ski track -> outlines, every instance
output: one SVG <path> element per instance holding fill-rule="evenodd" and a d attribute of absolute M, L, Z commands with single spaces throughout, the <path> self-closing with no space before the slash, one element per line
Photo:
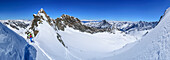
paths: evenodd
<path fill-rule="evenodd" d="M 69 54 L 74 57 L 78 59 L 78 60 L 82 60 L 82 59 L 76 56 L 69 52 L 67 48 L 65 48 L 66 54 L 66 58 L 67 56 L 68 60 L 71 60 L 68 54 Z"/>
<path fill-rule="evenodd" d="M 35 47 L 36 45 L 43 53 L 49 60 L 53 60 L 41 47 L 37 44 L 34 42 L 35 43 Z"/>
<path fill-rule="evenodd" d="M 67 60 L 72 60 L 70 57 L 71 56 L 79 60 L 83 60 L 82 59 L 76 56 L 69 52 L 67 48 L 65 48 L 65 52 Z M 49 60 L 54 60 L 41 48 L 38 44 L 38 42 L 34 41 L 34 43 L 32 43 L 30 42 L 31 45 L 36 46 L 40 49 L 43 53 Z M 69 55 L 70 53 L 70 56 Z"/>

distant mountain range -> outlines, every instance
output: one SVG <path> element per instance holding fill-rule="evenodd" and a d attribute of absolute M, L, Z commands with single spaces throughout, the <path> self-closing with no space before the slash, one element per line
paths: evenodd
<path fill-rule="evenodd" d="M 98 29 L 102 29 L 104 30 L 105 28 L 105 31 L 102 31 L 104 32 L 106 31 L 107 33 L 107 30 L 114 28 L 112 27 L 115 26 L 113 27 L 120 31 L 127 33 L 131 32 L 132 31 L 140 31 L 153 29 L 158 23 L 158 21 L 152 22 L 141 21 L 137 22 L 133 22 L 119 21 L 111 21 L 107 22 L 106 20 L 101 20 L 103 21 L 80 21 L 83 23 L 80 25 L 85 25 L 85 26 L 93 28 L 97 30 Z M 27 20 L 0 20 L 0 22 L 8 26 L 10 26 L 10 27 L 15 29 L 18 30 L 21 28 L 25 29 L 30 25 L 31 21 Z M 71 19 L 70 21 L 72 21 Z M 68 23 L 70 23 L 69 21 Z"/>
<path fill-rule="evenodd" d="M 107 22 L 106 20 L 101 20 L 103 21 L 91 21 L 84 23 L 84 25 L 95 28 L 100 29 L 112 29 L 112 25 L 113 26 L 117 29 L 123 32 L 130 33 L 128 32 L 134 31 L 138 31 L 149 30 L 155 27 L 158 23 L 158 21 L 152 22 L 141 21 L 137 22 L 133 22 L 119 21 L 111 21 Z"/>

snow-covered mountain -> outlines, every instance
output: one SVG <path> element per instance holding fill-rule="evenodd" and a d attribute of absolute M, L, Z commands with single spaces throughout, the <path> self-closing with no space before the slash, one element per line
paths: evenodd
<path fill-rule="evenodd" d="M 99 29 L 109 29 L 107 30 L 112 29 L 112 25 L 113 26 L 117 29 L 123 32 L 128 33 L 135 31 L 141 31 L 153 29 L 158 23 L 157 21 L 155 22 L 144 22 L 146 21 L 133 22 L 119 21 L 111 21 L 107 22 L 108 21 L 104 20 L 100 21 L 96 22 L 97 21 L 94 22 L 92 21 L 84 23 L 83 24 L 87 26 Z"/>
<path fill-rule="evenodd" d="M 50 59 L 69 60 L 69 59 L 76 60 L 94 60 L 94 59 L 103 57 L 107 56 L 107 52 L 108 53 L 121 48 L 127 44 L 130 43 L 135 42 L 137 39 L 133 36 L 122 33 L 120 32 L 122 31 L 118 31 L 114 32 L 117 34 L 111 34 L 107 32 L 103 32 L 92 34 L 87 32 L 86 33 L 86 28 L 84 29 L 85 31 L 85 32 L 84 32 L 78 29 L 83 29 L 85 26 L 81 24 L 81 22 L 77 19 L 73 17 L 66 15 L 64 15 L 60 18 L 58 18 L 53 21 L 55 22 L 48 23 L 48 21 L 43 19 L 39 18 L 39 21 L 37 18 L 37 26 L 34 28 L 39 31 L 36 36 L 34 40 L 37 42 L 35 43 L 39 43 L 39 47 L 45 51 L 48 56 L 50 56 L 49 60 Z M 35 14 L 35 16 L 40 16 L 42 15 Z M 38 23 L 41 21 L 42 21 L 40 24 Z M 54 25 L 56 24 L 61 24 L 59 25 Z M 47 17 L 43 17 L 44 19 Z M 46 14 L 41 14 L 44 15 Z M 53 54 L 56 53 L 58 54 Z M 36 20 L 35 18 L 34 20 Z M 89 29 L 88 27 L 87 29 Z M 64 53 L 66 54 L 63 54 Z"/>
<path fill-rule="evenodd" d="M 10 29 L 12 30 L 21 36 L 25 38 L 24 36 L 25 36 L 26 29 L 27 29 L 31 22 L 30 20 L 0 20 L 0 22 L 6 26 Z"/>
<path fill-rule="evenodd" d="M 36 49 L 32 46 L 27 43 L 24 38 L 20 36 L 5 26 L 1 23 L 0 24 L 0 60 L 35 60 L 36 58 Z"/>
<path fill-rule="evenodd" d="M 112 53 L 115 54 L 109 57 L 106 57 L 106 60 L 169 60 L 170 58 L 170 8 L 168 8 L 165 12 L 165 13 L 158 25 L 150 32 L 144 37 L 139 41 L 136 42 L 136 43 L 128 45 L 122 49 L 118 50 Z"/>
<path fill-rule="evenodd" d="M 117 30 L 116 29 L 115 34 L 111 34 L 108 32 L 100 32 L 93 34 L 92 34 L 86 31 L 90 30 L 88 31 L 94 31 L 89 29 L 91 29 L 92 28 L 86 26 L 81 23 L 79 19 L 73 17 L 68 15 L 62 15 L 61 17 L 54 20 L 49 17 L 48 16 L 43 9 L 42 9 L 37 13 L 39 14 L 34 14 L 34 20 L 33 20 L 31 25 L 28 30 L 28 32 L 32 32 L 35 36 L 34 40 L 36 41 L 34 45 L 38 51 L 37 59 L 42 59 L 67 60 L 71 59 L 74 60 L 92 60 L 101 59 L 110 56 L 111 52 L 122 48 L 126 45 L 136 41 L 138 40 L 138 38 L 129 34 L 122 33 L 122 31 Z M 108 26 L 108 22 L 104 21 L 100 23 Z M 42 51 L 46 58 L 42 58 L 41 54 L 40 54 Z M 44 12 L 42 12 L 43 10 Z M 64 53 L 66 54 L 63 54 Z"/>
<path fill-rule="evenodd" d="M 106 21 L 107 20 L 103 20 L 99 22 L 95 21 L 95 22 L 92 21 L 84 23 L 86 26 L 93 27 L 99 29 L 106 29 L 111 28 L 111 24 Z"/>
<path fill-rule="evenodd" d="M 42 8 L 38 13 L 33 15 L 35 18 L 31 21 L 22 21 L 18 22 L 17 20 L 15 21 L 0 21 L 1 22 L 8 27 L 20 35 L 25 38 L 28 43 L 34 46 L 37 51 L 36 59 L 39 60 L 97 60 L 101 59 L 103 60 L 107 60 L 118 59 L 113 57 L 117 55 L 115 54 L 121 54 L 118 50 L 124 49 L 124 47 L 128 45 L 128 47 L 132 43 L 137 41 L 141 41 L 140 39 L 145 36 L 147 36 L 149 32 L 153 30 L 153 29 L 157 24 L 159 22 L 142 22 L 144 21 L 136 22 L 120 22 L 114 21 L 108 22 L 104 20 L 100 22 L 94 21 L 96 22 L 90 22 L 82 23 L 79 19 L 72 16 L 67 15 L 63 14 L 60 18 L 54 19 L 50 18 L 47 14 Z M 33 41 L 34 39 L 35 43 L 29 43 L 29 39 L 27 39 L 27 34 L 31 32 L 34 36 Z"/>

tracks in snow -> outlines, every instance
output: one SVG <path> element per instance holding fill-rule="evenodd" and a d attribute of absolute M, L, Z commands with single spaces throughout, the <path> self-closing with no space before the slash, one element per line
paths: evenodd
<path fill-rule="evenodd" d="M 31 45 L 37 46 L 40 51 L 44 53 L 43 54 L 50 60 L 53 60 L 42 48 L 38 45 L 36 41 L 32 44 Z"/>
<path fill-rule="evenodd" d="M 67 59 L 70 60 L 71 60 L 70 56 L 67 54 L 69 54 L 73 57 L 79 60 L 83 60 L 82 59 L 76 56 L 69 52 L 67 48 L 65 48 L 66 53 L 65 51 L 66 57 Z"/>

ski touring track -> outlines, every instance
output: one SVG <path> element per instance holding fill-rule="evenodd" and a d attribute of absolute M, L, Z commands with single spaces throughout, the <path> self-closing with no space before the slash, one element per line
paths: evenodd
<path fill-rule="evenodd" d="M 35 46 L 36 47 L 42 52 L 43 52 L 44 55 L 50 60 L 56 60 L 51 58 L 53 57 L 51 57 L 39 46 L 38 41 L 37 43 L 34 39 L 34 43 L 29 42 L 29 39 L 27 42 L 31 45 Z M 74 55 L 70 52 L 69 52 L 67 48 L 65 48 L 65 56 L 66 54 L 65 58 L 68 60 L 72 60 L 70 56 L 71 56 L 79 60 L 83 60 L 82 59 Z"/>
<path fill-rule="evenodd" d="M 41 48 L 38 44 L 38 42 L 34 41 L 34 43 L 29 43 L 32 45 L 38 47 L 38 49 L 42 52 L 43 52 L 44 55 L 50 60 L 55 60 L 53 59 Z"/>

